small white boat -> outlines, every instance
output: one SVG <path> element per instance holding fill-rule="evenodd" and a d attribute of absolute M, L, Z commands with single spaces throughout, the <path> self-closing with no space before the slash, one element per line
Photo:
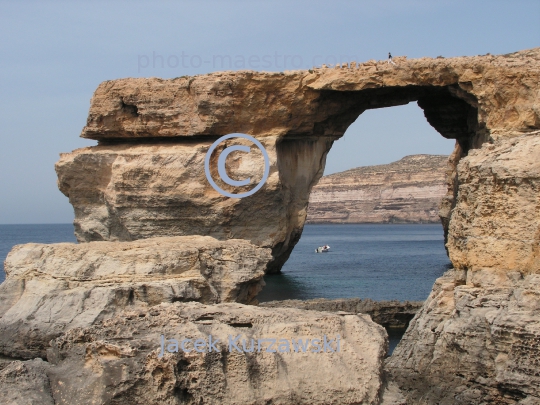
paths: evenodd
<path fill-rule="evenodd" d="M 315 251 L 317 253 L 324 253 L 329 252 L 330 248 L 330 246 L 328 245 L 318 247 Z"/>

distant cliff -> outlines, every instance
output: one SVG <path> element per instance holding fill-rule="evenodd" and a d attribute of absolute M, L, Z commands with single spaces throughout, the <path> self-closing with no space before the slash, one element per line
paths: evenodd
<path fill-rule="evenodd" d="M 307 223 L 432 223 L 439 222 L 438 209 L 441 198 L 446 194 L 445 174 L 448 157 L 443 155 L 410 155 L 390 164 L 360 167 L 323 177 L 313 189 L 309 201 Z"/>

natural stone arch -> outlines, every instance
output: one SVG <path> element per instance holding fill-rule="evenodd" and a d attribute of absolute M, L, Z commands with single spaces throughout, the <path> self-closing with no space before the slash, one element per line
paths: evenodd
<path fill-rule="evenodd" d="M 327 121 L 318 124 L 313 134 L 288 134 L 277 141 L 277 163 L 281 183 L 285 189 L 295 194 L 291 200 L 296 206 L 293 212 L 306 212 L 310 192 L 324 171 L 326 156 L 335 140 L 340 138 L 336 134 L 344 135 L 348 128 L 361 114 L 370 109 L 392 107 L 416 102 L 423 111 L 428 122 L 445 138 L 456 139 L 456 149 L 453 154 L 453 165 L 457 164 L 460 158 L 466 155 L 469 149 L 480 146 L 485 139 L 484 133 L 478 130 L 477 111 L 477 101 L 475 97 L 450 85 L 441 88 L 430 86 L 406 86 L 343 92 L 337 91 L 321 91 L 319 102 L 323 108 L 331 108 L 337 111 Z M 297 228 L 292 230 L 290 240 L 285 251 L 275 250 L 276 261 L 271 264 L 269 272 L 278 271 L 288 258 L 301 235 L 305 219 L 305 215 L 300 221 Z M 320 159 L 320 166 L 312 166 L 315 173 L 303 177 L 298 170 L 303 164 L 297 161 L 307 150 L 316 159 Z M 450 213 L 454 199 L 454 188 L 452 188 L 445 200 L 441 217 L 446 238 Z M 301 178 L 311 178 L 310 184 L 298 184 Z M 330 129 L 335 134 L 332 138 L 324 136 Z M 320 145 L 317 152 L 315 145 Z M 451 175 L 448 180 L 453 181 Z M 313 136 L 320 133 L 319 137 Z M 444 210 L 448 205 L 449 209 Z"/>
<path fill-rule="evenodd" d="M 501 131 L 525 132 L 536 126 L 539 119 L 533 107 L 535 90 L 525 82 L 516 83 L 517 68 L 537 50 L 505 56 L 443 59 L 396 60 L 397 66 L 373 62 L 343 68 L 279 73 L 230 72 L 167 80 L 157 79 L 123 79 L 101 83 L 93 96 L 88 121 L 81 136 L 100 141 L 98 146 L 64 154 L 57 166 L 60 188 L 74 204 L 76 233 L 79 241 L 104 240 L 132 240 L 155 236 L 197 234 L 210 235 L 220 239 L 239 238 L 249 240 L 258 245 L 272 248 L 274 260 L 268 265 L 268 272 L 278 272 L 302 233 L 310 190 L 323 173 L 325 157 L 333 141 L 343 135 L 350 124 L 366 109 L 394 106 L 417 101 L 430 124 L 445 137 L 456 139 L 459 145 L 452 157 L 453 166 L 472 148 L 477 148 Z M 269 152 L 271 163 L 270 177 L 263 189 L 248 199 L 234 200 L 221 196 L 208 185 L 203 172 L 203 158 L 210 144 L 219 136 L 235 132 L 249 133 L 259 139 Z M 456 191 L 452 169 L 449 174 L 449 194 L 440 213 L 446 230 Z M 261 163 L 257 156 L 243 157 L 244 167 Z"/>
<path fill-rule="evenodd" d="M 458 140 L 449 169 L 449 194 L 442 211 L 448 231 L 447 249 L 454 268 L 437 280 L 430 295 L 386 365 L 389 375 L 404 391 L 411 403 L 536 403 L 540 401 L 538 373 L 540 326 L 538 319 L 540 276 L 540 48 L 508 55 L 445 59 L 396 60 L 397 68 L 381 61 L 337 68 L 279 74 L 245 72 L 223 73 L 171 80 L 149 79 L 126 79 L 102 83 L 94 95 L 84 137 L 99 140 L 100 145 L 63 155 L 57 166 L 60 187 L 75 207 L 77 232 L 80 241 L 111 239 L 124 240 L 190 233 L 212 235 L 221 239 L 242 238 L 274 249 L 268 270 L 276 271 L 301 233 L 310 188 L 322 174 L 326 152 L 362 110 L 418 100 L 429 122 L 444 135 Z M 235 200 L 224 198 L 207 185 L 202 169 L 204 156 L 214 138 L 230 132 L 246 132 L 258 138 L 268 149 L 272 167 L 269 182 L 253 199 Z M 33 244 L 14 249 L 33 252 L 12 255 L 2 307 L 5 311 L 35 273 L 40 277 L 48 275 L 39 268 L 50 266 L 54 272 L 78 270 L 76 265 L 65 269 L 43 259 L 43 246 Z M 240 261 L 219 249 L 202 256 L 191 248 L 187 256 L 172 247 L 174 252 L 188 258 L 202 280 L 230 283 L 230 276 L 212 262 L 216 260 L 232 264 L 228 269 L 241 276 Z M 241 159 L 233 156 L 229 168 L 236 174 L 250 173 L 260 165 L 260 156 L 250 154 Z M 252 268 L 261 269 L 269 251 L 241 241 L 251 253 L 241 254 Z M 11 319 L 2 318 L 4 331 L 14 331 L 34 320 L 15 307 Z M 129 244 L 144 258 L 154 253 L 136 248 L 144 242 L 105 244 L 107 248 L 125 250 Z M 20 335 L 15 339 L 5 332 L 3 353 L 24 342 Z M 170 299 L 171 288 L 162 288 L 166 293 L 158 299 L 150 293 L 153 305 Z M 46 309 L 46 326 L 58 331 L 65 326 L 50 323 L 50 311 Z M 32 297 L 42 294 L 43 284 L 33 283 Z M 74 249 L 94 250 L 102 244 L 83 244 Z M 148 242 L 166 250 L 161 238 L 151 238 Z M 257 286 L 249 287 L 246 294 L 252 297 Z M 32 339 L 37 331 L 26 328 Z M 148 280 L 140 281 L 146 292 Z M 239 241 L 226 242 L 234 248 Z M 187 298 L 180 293 L 175 299 Z M 64 283 L 61 277 L 53 283 Z"/>

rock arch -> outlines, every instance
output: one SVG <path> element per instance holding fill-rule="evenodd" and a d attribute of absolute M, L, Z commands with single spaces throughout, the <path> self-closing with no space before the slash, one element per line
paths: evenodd
<path fill-rule="evenodd" d="M 539 54 L 534 50 L 496 57 L 492 56 L 409 60 L 396 58 L 397 66 L 374 61 L 342 67 L 280 73 L 228 72 L 173 79 L 123 79 L 101 83 L 93 96 L 87 124 L 80 136 L 100 141 L 99 145 L 64 154 L 56 166 L 60 188 L 74 206 L 76 234 L 80 242 L 96 240 L 133 240 L 156 236 L 203 234 L 222 239 L 236 238 L 247 239 L 260 246 L 272 248 L 274 260 L 268 265 L 268 272 L 278 272 L 302 233 L 310 189 L 322 175 L 326 155 L 334 140 L 342 136 L 350 124 L 365 110 L 400 105 L 417 100 L 430 124 L 445 137 L 458 140 L 451 164 L 455 168 L 460 158 L 502 132 L 525 133 L 538 127 L 538 111 L 534 109 L 535 89 L 517 78 L 530 71 L 519 71 Z M 268 150 L 272 161 L 271 176 L 263 190 L 246 200 L 232 200 L 215 193 L 206 182 L 201 163 L 209 144 L 219 136 L 233 132 L 248 133 L 258 138 Z M 448 179 L 449 192 L 441 211 L 441 217 L 446 231 L 456 194 L 455 173 L 451 168 Z M 258 165 L 257 156 L 245 158 L 252 160 L 251 165 Z"/>
<path fill-rule="evenodd" d="M 209 235 L 219 239 L 245 239 L 256 245 L 273 249 L 266 272 L 278 272 L 302 233 L 310 189 L 322 175 L 327 151 L 363 110 L 417 102 L 431 125 L 442 135 L 456 140 L 456 147 L 448 162 L 448 193 L 439 211 L 447 238 L 446 246 L 454 268 L 437 280 L 431 294 L 387 364 L 388 373 L 413 402 L 421 400 L 436 403 L 472 403 L 491 402 L 514 404 L 521 400 L 540 401 L 536 368 L 539 360 L 540 324 L 537 317 L 540 263 L 540 48 L 505 55 L 411 60 L 395 58 L 396 66 L 374 61 L 338 67 L 279 73 L 228 72 L 172 79 L 122 79 L 101 83 L 92 98 L 89 116 L 81 137 L 98 140 L 98 145 L 63 154 L 56 166 L 59 187 L 74 206 L 76 235 L 80 242 L 99 240 L 127 241 L 158 236 Z M 262 189 L 248 199 L 228 199 L 211 188 L 204 177 L 204 157 L 211 143 L 221 135 L 236 132 L 249 133 L 265 145 L 271 160 L 270 178 Z M 261 166 L 261 155 L 251 154 L 242 157 L 231 155 L 228 168 L 232 177 L 256 172 Z"/>

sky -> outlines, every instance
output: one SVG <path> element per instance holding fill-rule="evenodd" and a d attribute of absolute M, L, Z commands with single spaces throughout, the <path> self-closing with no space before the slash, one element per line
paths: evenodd
<path fill-rule="evenodd" d="M 385 59 L 389 50 L 395 56 L 405 55 L 409 58 L 507 53 L 540 46 L 540 0 L 431 1 L 427 0 L 368 1 L 338 0 L 316 1 L 275 0 L 113 1 L 19 1 L 0 1 L 0 224 L 35 223 L 70 223 L 73 219 L 73 209 L 57 187 L 54 166 L 60 153 L 97 143 L 78 137 L 86 121 L 91 95 L 101 81 L 127 77 L 157 77 L 168 78 L 225 70 L 247 69 L 273 71 L 304 69 L 320 64 L 351 60 Z M 361 115 L 329 152 L 325 175 L 359 166 L 386 163 L 415 153 L 449 154 L 455 142 L 442 138 L 426 121 L 419 107 L 412 103 L 404 106 L 368 111 Z"/>

